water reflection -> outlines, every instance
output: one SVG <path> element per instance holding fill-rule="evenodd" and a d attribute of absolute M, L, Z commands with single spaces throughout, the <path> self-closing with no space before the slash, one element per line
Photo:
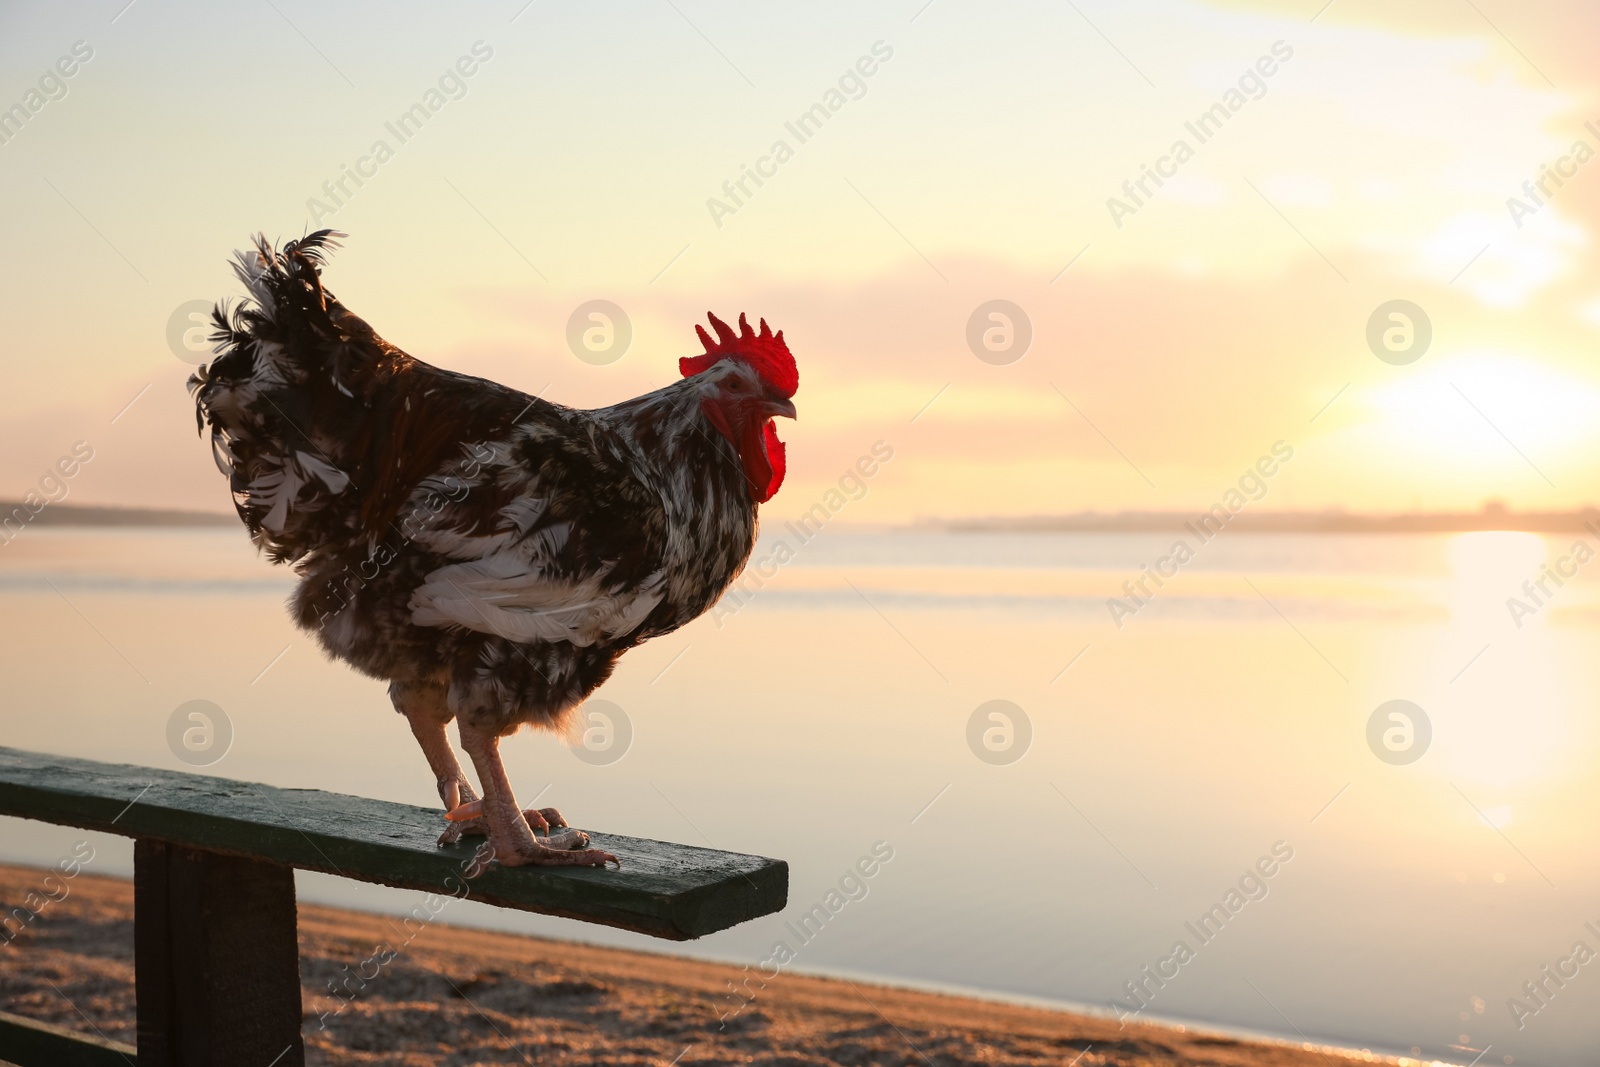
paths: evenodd
<path fill-rule="evenodd" d="M 1436 689 L 1441 721 L 1438 773 L 1449 779 L 1468 781 L 1499 789 L 1550 781 L 1561 773 L 1573 740 L 1584 678 L 1566 669 L 1560 645 L 1571 636 L 1552 623 L 1563 591 L 1549 580 L 1549 563 L 1561 544 L 1532 533 L 1493 531 L 1456 534 L 1447 543 L 1451 571 L 1450 620 L 1443 663 L 1460 662 L 1461 670 Z M 1490 820 L 1506 826 L 1511 818 L 1511 804 L 1501 803 Z M 1511 605 L 1533 605 L 1532 613 L 1511 610 Z"/>
<path fill-rule="evenodd" d="M 555 739 L 519 734 L 506 743 L 517 788 L 605 830 L 777 855 L 791 861 L 793 906 L 812 905 L 864 848 L 883 838 L 896 848 L 895 864 L 805 952 L 804 967 L 1103 1005 L 1276 839 L 1291 841 L 1297 856 L 1263 899 L 1163 992 L 1158 1011 L 1185 1019 L 1284 1030 L 1244 980 L 1248 977 L 1307 1034 L 1455 1059 L 1469 996 L 1488 1004 L 1468 1032 L 1519 1062 L 1585 1065 L 1600 989 L 1572 983 L 1559 1004 L 1519 1032 L 1502 1009 L 1530 972 L 1568 950 L 1600 889 L 1595 786 L 1596 562 L 1578 570 L 1517 625 L 1506 604 L 1572 552 L 1573 539 L 1496 532 L 1434 537 L 1228 536 L 1119 631 L 1103 600 L 1171 543 L 1169 536 L 860 534 L 831 529 L 737 612 L 632 651 L 599 696 L 627 709 L 635 734 L 626 759 L 599 766 L 576 758 Z M 238 734 L 213 774 L 431 804 L 437 799 L 414 743 L 377 684 L 321 657 L 285 616 L 286 574 L 262 562 L 239 531 L 38 531 L 0 550 L 0 659 L 9 687 L 0 744 L 181 769 L 164 732 L 177 706 L 201 698 L 225 708 Z M 1432 747 L 1413 764 L 1376 759 L 1363 732 L 1378 706 L 1398 699 L 1422 707 L 1432 723 Z M 1000 698 L 1026 711 L 1032 731 L 1026 758 L 998 767 L 974 754 L 966 730 L 976 708 Z M 787 914 L 673 949 L 749 963 L 767 956 Z M 648 948 L 635 936 L 487 909 L 461 912 L 474 923 Z M 0 856 L 51 862 L 62 848 L 36 825 L 0 822 Z M 304 898 L 377 908 L 410 906 L 371 886 L 308 878 Z"/>

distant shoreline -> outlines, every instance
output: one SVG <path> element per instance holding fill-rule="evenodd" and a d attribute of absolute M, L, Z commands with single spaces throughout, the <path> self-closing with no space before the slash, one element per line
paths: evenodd
<path fill-rule="evenodd" d="M 1600 528 L 1600 509 L 1559 512 L 1513 512 L 1495 509 L 1472 512 L 1381 514 L 1339 512 L 1247 512 L 1234 514 L 1223 527 L 1229 531 L 1255 533 L 1442 533 L 1499 531 L 1546 533 L 1579 533 L 1591 523 Z M 1197 517 L 1194 513 L 1125 511 L 1114 513 L 1084 512 L 1070 515 L 950 520 L 922 520 L 904 529 L 970 533 L 1139 532 L 1179 532 Z"/>
<path fill-rule="evenodd" d="M 237 525 L 239 521 L 233 514 L 185 510 L 47 503 L 36 511 L 19 500 L 0 500 L 0 522 L 18 512 L 27 517 L 20 525 L 90 526 L 219 527 Z"/>
<path fill-rule="evenodd" d="M 1387 514 L 1334 511 L 1312 512 L 1243 512 L 1232 515 L 1224 527 L 1238 533 L 1352 533 L 1367 534 L 1505 531 L 1543 533 L 1583 533 L 1592 523 L 1596 536 L 1600 536 L 1600 508 L 1556 512 L 1516 512 L 1494 509 L 1477 511 Z M 1071 514 L 960 519 L 920 519 L 913 523 L 882 526 L 885 531 L 976 533 L 1175 533 L 1197 518 L 1194 512 L 1164 511 L 1088 512 Z M 112 527 L 131 526 L 197 528 L 235 527 L 239 521 L 234 514 L 218 512 L 60 503 L 49 504 L 31 516 L 28 525 Z M 0 520 L 19 509 L 29 514 L 23 502 L 0 500 Z"/>

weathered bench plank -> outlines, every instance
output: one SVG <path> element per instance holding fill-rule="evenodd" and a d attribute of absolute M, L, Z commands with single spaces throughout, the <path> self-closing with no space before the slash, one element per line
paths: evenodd
<path fill-rule="evenodd" d="M 674 940 L 694 939 L 782 909 L 787 899 L 788 867 L 784 861 L 589 831 L 595 846 L 619 856 L 623 869 L 492 867 L 470 880 L 462 879 L 479 841 L 469 839 L 446 849 L 435 844 L 442 825 L 440 810 L 307 789 L 288 789 L 192 774 L 42 754 L 0 747 L 0 813 L 238 856 L 289 867 L 603 924 Z"/>
<path fill-rule="evenodd" d="M 136 1062 L 136 1050 L 131 1046 L 79 1033 L 48 1023 L 0 1012 L 0 1049 L 8 1059 L 0 1060 L 0 1067 L 14 1063 L 23 1067 L 129 1067 Z"/>

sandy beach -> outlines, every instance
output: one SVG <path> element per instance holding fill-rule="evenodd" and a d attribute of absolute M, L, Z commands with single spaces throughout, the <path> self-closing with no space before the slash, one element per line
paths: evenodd
<path fill-rule="evenodd" d="M 308 1064 L 422 1067 L 555 1062 L 592 1064 L 945 1065 L 1234 1065 L 1256 1067 L 1374 1061 L 1374 1057 L 1320 1047 L 1243 1041 L 1174 1027 L 1130 1025 L 1075 1014 L 808 976 L 782 974 L 735 1014 L 730 985 L 744 978 L 735 966 L 432 924 L 390 959 L 385 949 L 406 939 L 394 918 L 301 904 L 300 935 Z M 85 874 L 73 880 L 66 898 L 47 905 L 0 954 L 0 1009 L 117 1041 L 134 1042 L 132 885 L 128 881 Z M 0 897 L 8 913 L 39 887 L 45 871 L 0 866 Z M 355 992 L 333 996 L 328 987 L 340 984 Z"/>

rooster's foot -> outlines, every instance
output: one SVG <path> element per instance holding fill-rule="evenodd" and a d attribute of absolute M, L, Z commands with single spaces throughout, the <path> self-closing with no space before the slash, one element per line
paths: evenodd
<path fill-rule="evenodd" d="M 580 831 L 570 830 L 567 822 L 555 808 L 531 809 L 523 809 L 522 816 L 536 835 L 548 835 L 546 842 L 549 847 L 559 849 L 584 848 L 588 843 L 588 836 Z M 454 845 L 463 837 L 490 837 L 490 830 L 484 815 L 483 801 L 474 799 L 458 805 L 446 813 L 447 827 L 437 840 L 440 846 Z"/>
<path fill-rule="evenodd" d="M 484 801 L 475 799 L 458 805 L 448 810 L 445 816 L 448 821 L 479 828 L 480 835 L 487 832 L 482 821 L 484 814 Z M 548 833 L 552 827 L 567 828 L 569 825 L 556 808 L 535 809 L 531 808 L 522 810 L 523 817 L 533 831 L 537 833 Z"/>
<path fill-rule="evenodd" d="M 613 855 L 602 850 L 585 848 L 590 839 L 582 831 L 564 830 L 545 838 L 536 838 L 531 845 L 519 843 L 508 849 L 495 848 L 494 859 L 505 866 L 542 865 L 564 865 L 602 867 L 609 863 L 620 869 L 620 861 Z M 563 844 L 569 840 L 576 844 Z"/>
<path fill-rule="evenodd" d="M 610 862 L 620 868 L 620 860 L 605 851 L 587 848 L 589 835 L 565 826 L 565 820 L 553 809 L 521 809 L 517 803 L 498 751 L 499 736 L 476 724 L 468 717 L 459 721 L 462 745 L 475 764 L 486 795 L 485 803 L 475 806 L 463 805 L 450 811 L 448 816 L 453 822 L 482 817 L 490 826 L 490 849 L 495 860 L 506 866 L 549 865 L 602 867 Z M 557 824 L 559 832 L 541 838 L 531 831 L 534 827 L 547 830 L 552 823 Z"/>

